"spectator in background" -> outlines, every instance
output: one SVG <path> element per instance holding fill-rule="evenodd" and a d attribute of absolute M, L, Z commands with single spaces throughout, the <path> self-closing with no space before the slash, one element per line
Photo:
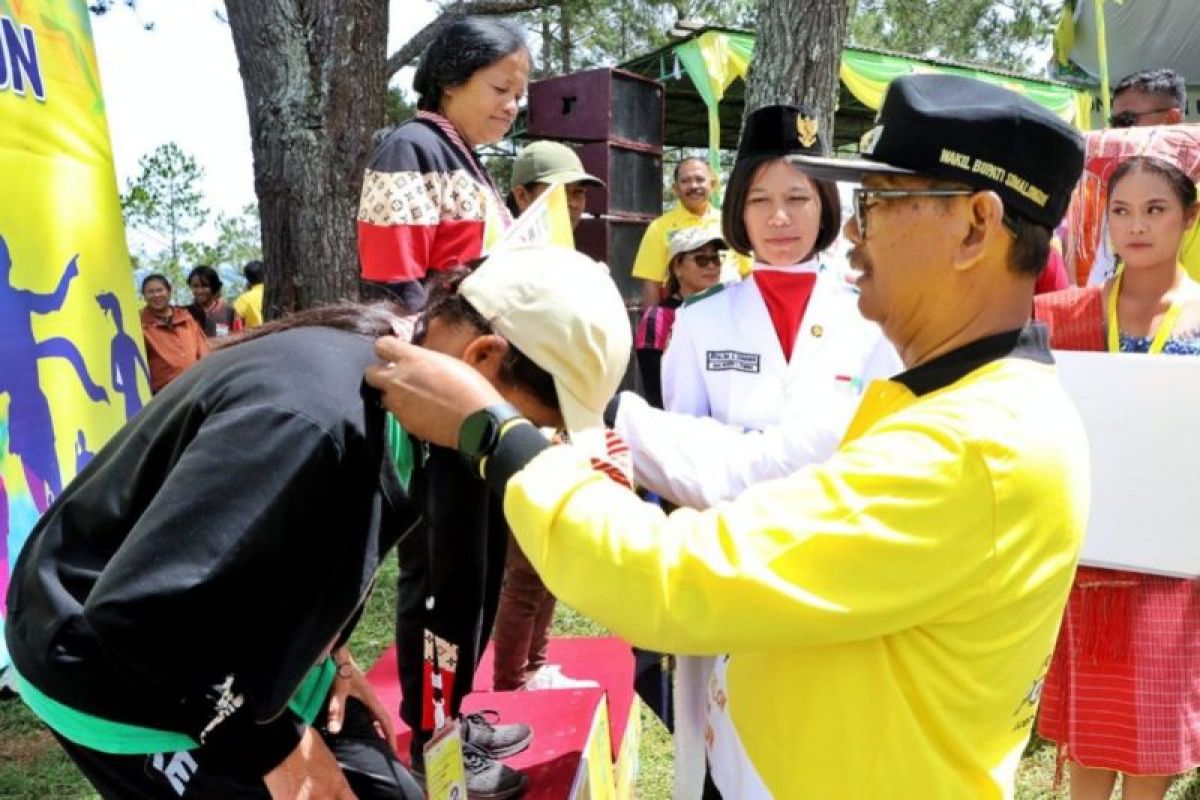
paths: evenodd
<path fill-rule="evenodd" d="M 1129 800 L 1161 799 L 1176 776 L 1200 764 L 1200 654 L 1200 584 L 1193 580 L 1082 566 L 1077 571 L 1055 654 L 1045 681 L 1038 733 L 1060 745 L 1069 765 L 1072 800 L 1108 800 L 1119 772 L 1123 774 L 1123 797 Z M 1200 284 L 1190 280 L 1178 263 L 1183 237 L 1200 213 L 1195 184 L 1180 168 L 1155 158 L 1137 156 L 1120 163 L 1108 183 L 1108 228 L 1119 259 L 1118 273 L 1101 287 L 1037 298 L 1035 316 L 1050 323 L 1052 345 L 1057 349 L 1200 356 Z"/>
<path fill-rule="evenodd" d="M 1136 72 L 1121 79 L 1113 89 L 1110 124 L 1114 128 L 1176 124 L 1183 121 L 1187 104 L 1186 88 L 1183 78 L 1172 69 L 1156 69 Z"/>
<path fill-rule="evenodd" d="M 661 370 L 662 356 L 669 342 L 677 309 L 687 300 L 717 284 L 720 278 L 721 252 L 728 247 L 716 228 L 684 228 L 672 234 L 668 254 L 669 260 L 665 299 L 645 310 L 636 330 L 634 343 L 643 389 L 643 395 L 650 404 L 657 408 L 663 408 Z"/>
<path fill-rule="evenodd" d="M 423 309 L 427 298 L 424 280 L 428 272 L 465 264 L 480 256 L 512 221 L 499 190 L 473 148 L 495 143 L 508 134 L 526 90 L 532 60 L 521 29 L 511 23 L 495 19 L 468 17 L 456 20 L 441 31 L 421 56 L 412 84 L 418 96 L 416 116 L 389 133 L 371 156 L 364 178 L 358 215 L 358 243 L 363 280 L 383 287 L 411 311 Z"/>
<path fill-rule="evenodd" d="M 172 288 L 167 278 L 161 274 L 155 273 L 147 276 L 142 280 L 141 291 L 146 304 L 141 313 L 141 323 L 149 366 L 151 391 L 155 394 L 208 353 L 208 345 L 203 331 L 193 316 L 184 309 L 174 306 L 171 301 Z"/>
<path fill-rule="evenodd" d="M 209 338 L 221 338 L 242 329 L 242 323 L 231 305 L 224 301 L 221 295 L 223 284 L 216 270 L 206 264 L 195 267 L 189 274 L 187 280 L 194 301 L 186 309 L 196 320 Z"/>
<path fill-rule="evenodd" d="M 264 285 L 263 287 L 264 268 L 261 260 L 253 260 L 246 263 L 242 270 L 249 287 L 234 301 L 234 311 L 243 321 L 245 328 L 254 328 L 263 324 L 263 315 L 262 310 Z"/>
<path fill-rule="evenodd" d="M 549 634 L 556 602 L 510 535 L 500 596 L 493 629 L 494 660 L 493 689 L 498 691 L 595 687 L 595 681 L 571 678 L 563 674 L 560 665 L 548 663 Z M 605 186 L 604 182 L 586 172 L 576 153 L 568 146 L 552 141 L 537 141 L 524 147 L 513 162 L 510 199 L 513 212 L 518 215 L 523 212 L 554 183 L 564 183 L 572 228 L 578 225 L 586 204 L 586 186 Z"/>
<path fill-rule="evenodd" d="M 668 269 L 670 236 L 677 230 L 694 227 L 721 227 L 721 211 L 710 202 L 716 185 L 716 179 L 706 161 L 698 157 L 688 157 L 678 163 L 674 171 L 673 190 L 679 201 L 677 205 L 650 223 L 642 239 L 632 270 L 632 276 L 641 282 L 642 308 L 650 308 L 661 300 Z M 728 272 L 734 271 L 743 276 L 749 273 L 751 265 L 748 259 L 738 259 Z M 729 274 L 723 277 L 733 280 L 734 274 Z"/>
<path fill-rule="evenodd" d="M 572 227 L 577 227 L 586 207 L 586 190 L 588 186 L 604 188 L 605 182 L 587 173 L 575 151 L 566 145 L 552 141 L 535 141 L 524 147 L 514 160 L 511 179 L 510 208 L 517 216 L 523 212 L 548 188 L 555 183 L 563 183 Z"/>

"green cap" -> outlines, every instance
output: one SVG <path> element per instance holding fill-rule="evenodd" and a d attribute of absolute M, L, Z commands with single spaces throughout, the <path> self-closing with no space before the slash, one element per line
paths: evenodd
<path fill-rule="evenodd" d="M 603 187 L 603 181 L 585 172 L 580 159 L 572 149 L 558 142 L 550 141 L 535 141 L 524 147 L 518 154 L 513 163 L 511 180 L 513 186 L 521 186 L 531 183 L 563 183 L 584 182 Z"/>

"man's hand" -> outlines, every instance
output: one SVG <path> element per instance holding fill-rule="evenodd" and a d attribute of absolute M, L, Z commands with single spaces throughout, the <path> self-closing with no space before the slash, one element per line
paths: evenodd
<path fill-rule="evenodd" d="M 305 731 L 299 744 L 284 760 L 264 777 L 265 784 L 273 800 L 357 800 L 335 758 L 314 729 L 310 725 Z"/>
<path fill-rule="evenodd" d="M 329 734 L 336 735 L 341 731 L 345 714 L 346 698 L 354 697 L 361 701 L 374 719 L 377 732 L 394 751 L 396 738 L 391 717 L 353 658 L 348 648 L 343 647 L 332 653 L 337 670 L 336 676 L 331 689 L 327 711 L 327 726 Z"/>
<path fill-rule="evenodd" d="M 407 432 L 427 442 L 451 448 L 457 448 L 459 430 L 465 418 L 476 411 L 505 401 L 498 391 L 477 371 L 461 360 L 403 342 L 395 337 L 383 337 L 376 342 L 375 353 L 386 363 L 367 367 L 366 374 L 367 383 L 383 392 L 383 403 Z"/>

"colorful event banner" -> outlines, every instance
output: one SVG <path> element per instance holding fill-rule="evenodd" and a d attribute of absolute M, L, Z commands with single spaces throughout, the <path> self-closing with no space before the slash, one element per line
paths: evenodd
<path fill-rule="evenodd" d="M 12 565 L 40 513 L 101 446 L 149 397 L 148 377 L 88 11 L 84 0 L 0 0 L 0 335 L 0 627 Z M 9 658 L 0 636 L 0 671 Z"/>

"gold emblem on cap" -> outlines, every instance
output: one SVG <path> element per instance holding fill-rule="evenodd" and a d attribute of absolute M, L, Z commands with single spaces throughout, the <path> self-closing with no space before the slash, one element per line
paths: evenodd
<path fill-rule="evenodd" d="M 810 330 L 811 335 L 815 338 L 820 338 L 823 336 L 824 330 L 823 326 L 819 324 L 814 324 Z"/>
<path fill-rule="evenodd" d="M 799 140 L 802 145 L 807 148 L 812 148 L 815 144 L 817 140 L 818 128 L 818 121 L 805 115 L 798 115 L 796 122 L 796 127 Z"/>

